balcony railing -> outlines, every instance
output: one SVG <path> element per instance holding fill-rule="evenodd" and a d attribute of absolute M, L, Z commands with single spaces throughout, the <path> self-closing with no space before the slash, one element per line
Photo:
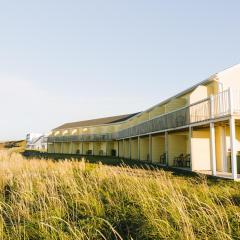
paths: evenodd
<path fill-rule="evenodd" d="M 186 126 L 193 124 L 202 122 L 226 116 L 230 114 L 240 114 L 240 91 L 233 91 L 229 89 L 218 94 L 177 110 L 158 116 L 150 120 L 148 120 L 132 127 L 122 130 L 116 133 L 97 134 L 93 134 L 73 136 L 69 136 L 49 137 L 47 142 L 53 142 L 86 141 L 109 141 L 119 139 L 127 138 L 161 131 L 166 130 L 174 129 Z"/>
<path fill-rule="evenodd" d="M 48 142 L 70 142 L 87 141 L 110 141 L 114 139 L 116 139 L 116 133 L 107 133 L 105 134 L 87 134 L 81 135 L 63 136 L 52 136 L 48 137 Z"/>

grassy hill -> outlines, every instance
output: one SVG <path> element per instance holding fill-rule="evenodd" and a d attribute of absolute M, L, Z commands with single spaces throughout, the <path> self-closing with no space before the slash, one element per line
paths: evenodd
<path fill-rule="evenodd" d="M 0 150 L 3 149 L 12 149 L 14 152 L 14 150 L 20 152 L 24 150 L 26 145 L 26 141 L 24 140 L 19 140 L 17 141 L 10 141 L 0 142 Z"/>
<path fill-rule="evenodd" d="M 4 239 L 100 239 L 153 239 L 239 239 L 240 233 L 240 184 L 235 182 L 216 179 L 207 179 L 203 176 L 175 176 L 170 172 L 166 172 L 160 169 L 144 169 L 125 166 L 108 166 L 103 163 L 89 163 L 84 160 L 80 161 L 69 160 L 55 161 L 35 158 L 27 159 L 16 153 L 11 154 L 7 151 L 1 151 L 0 156 L 0 167 L 1 171 L 0 180 L 0 236 Z"/>

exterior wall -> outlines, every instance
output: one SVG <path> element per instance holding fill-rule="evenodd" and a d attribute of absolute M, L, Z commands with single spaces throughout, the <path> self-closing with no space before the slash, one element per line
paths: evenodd
<path fill-rule="evenodd" d="M 54 143 L 50 144 L 48 144 L 47 151 L 49 153 L 55 153 L 54 147 Z"/>
<path fill-rule="evenodd" d="M 61 148 L 62 144 L 60 143 L 54 143 L 54 148 L 56 153 L 61 153 Z"/>
<path fill-rule="evenodd" d="M 131 159 L 138 160 L 138 138 L 134 138 L 132 139 L 131 140 Z"/>
<path fill-rule="evenodd" d="M 155 163 L 159 163 L 160 161 L 160 157 L 165 151 L 165 137 L 161 135 L 156 135 L 158 136 L 152 136 L 152 162 Z"/>
<path fill-rule="evenodd" d="M 111 151 L 115 151 L 115 156 L 117 156 L 117 141 L 116 144 L 113 140 L 112 142 L 107 142 L 106 144 L 106 148 L 107 152 L 106 155 L 109 156 L 114 156 L 112 154 L 113 152 Z"/>
<path fill-rule="evenodd" d="M 227 69 L 217 74 L 217 76 L 219 80 L 222 84 L 223 90 L 225 90 L 231 87 L 231 88 L 236 89 L 240 89 L 240 64 L 239 64 L 235 66 Z"/>
<path fill-rule="evenodd" d="M 149 149 L 149 137 L 140 137 L 140 160 L 146 161 L 149 160 L 149 154 L 150 156 Z"/>
<path fill-rule="evenodd" d="M 168 164 L 169 166 L 173 166 L 174 164 L 174 158 L 180 156 L 178 155 L 183 154 L 185 155 L 189 153 L 189 148 L 188 133 L 184 133 L 183 132 L 179 133 L 172 133 L 168 134 Z"/>
<path fill-rule="evenodd" d="M 123 140 L 119 141 L 119 157 L 124 157 L 124 151 Z"/>
<path fill-rule="evenodd" d="M 192 168 L 193 171 L 202 170 L 209 170 L 211 169 L 210 150 L 210 129 L 208 128 L 203 128 L 205 129 L 192 130 L 191 145 L 192 166 Z"/>
<path fill-rule="evenodd" d="M 88 151 L 89 149 L 90 151 L 90 145 L 89 147 L 90 144 L 88 142 L 84 142 L 83 145 L 83 155 L 86 155 Z"/>
<path fill-rule="evenodd" d="M 208 97 L 208 88 L 205 86 L 199 86 L 190 94 L 189 99 L 189 104 L 192 104 Z"/>
<path fill-rule="evenodd" d="M 130 158 L 130 143 L 129 139 L 125 139 L 127 140 L 124 140 L 124 158 Z"/>

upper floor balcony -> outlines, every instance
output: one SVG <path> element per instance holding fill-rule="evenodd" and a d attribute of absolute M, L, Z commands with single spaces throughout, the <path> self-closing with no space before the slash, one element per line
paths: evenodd
<path fill-rule="evenodd" d="M 166 113 L 145 121 L 141 123 L 131 127 L 127 128 L 115 133 L 89 134 L 67 136 L 49 137 L 47 142 L 60 142 L 83 141 L 108 141 L 138 136 L 167 130 L 171 130 L 183 127 L 185 127 L 200 123 L 203 123 L 215 119 L 226 117 L 230 115 L 236 114 L 240 114 L 240 91 L 228 89 L 222 92 L 185 107 Z"/>
<path fill-rule="evenodd" d="M 106 133 L 104 134 L 88 134 L 64 136 L 52 136 L 48 137 L 48 142 L 77 142 L 84 141 L 88 142 L 95 141 L 110 141 L 117 138 L 116 133 Z"/>

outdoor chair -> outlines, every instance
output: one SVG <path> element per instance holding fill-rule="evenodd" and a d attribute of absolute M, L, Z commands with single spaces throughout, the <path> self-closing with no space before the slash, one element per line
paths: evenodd
<path fill-rule="evenodd" d="M 117 150 L 113 149 L 111 151 L 111 156 L 115 157 L 116 155 L 116 151 Z"/>
<path fill-rule="evenodd" d="M 180 154 L 180 155 L 174 158 L 174 166 L 179 167 L 183 167 L 184 161 L 184 154 Z"/>
<path fill-rule="evenodd" d="M 190 154 L 186 154 L 184 158 L 184 167 L 190 168 L 191 160 L 191 155 Z"/>
<path fill-rule="evenodd" d="M 92 150 L 87 150 L 86 154 L 88 155 L 92 155 Z"/>
<path fill-rule="evenodd" d="M 160 157 L 160 164 L 166 164 L 166 153 L 163 153 Z"/>

